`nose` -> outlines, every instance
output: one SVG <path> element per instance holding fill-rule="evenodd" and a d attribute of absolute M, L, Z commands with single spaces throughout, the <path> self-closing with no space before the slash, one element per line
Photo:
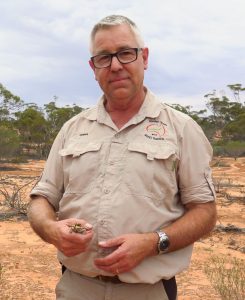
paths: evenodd
<path fill-rule="evenodd" d="M 115 71 L 122 69 L 122 65 L 116 56 L 113 56 L 112 59 L 110 68 L 112 68 L 110 69 L 114 71 L 117 70 Z"/>

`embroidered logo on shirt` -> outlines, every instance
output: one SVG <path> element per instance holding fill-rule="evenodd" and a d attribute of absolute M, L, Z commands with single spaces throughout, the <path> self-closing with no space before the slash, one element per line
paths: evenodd
<path fill-rule="evenodd" d="M 167 129 L 165 128 L 168 126 L 160 121 L 154 120 L 149 120 L 150 124 L 148 124 L 145 128 L 146 133 L 145 136 L 146 137 L 150 139 L 157 140 L 164 140 L 164 137 L 166 133 Z"/>

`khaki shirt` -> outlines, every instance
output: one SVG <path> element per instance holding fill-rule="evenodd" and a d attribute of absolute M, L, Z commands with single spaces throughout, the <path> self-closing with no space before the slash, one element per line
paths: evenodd
<path fill-rule="evenodd" d="M 75 272 L 92 277 L 100 274 L 111 275 L 96 268 L 93 262 L 95 258 L 107 255 L 98 246 L 98 242 L 113 238 L 125 233 L 142 233 L 153 232 L 172 223 L 183 215 L 185 211 L 184 205 L 191 202 L 200 203 L 214 201 L 214 192 L 209 164 L 212 156 L 212 149 L 201 128 L 188 116 L 175 110 L 164 104 L 153 94 L 148 90 L 144 101 L 138 113 L 126 124 L 119 130 L 112 121 L 103 104 L 103 96 L 99 101 L 98 105 L 75 116 L 64 125 L 54 142 L 42 176 L 39 182 L 32 191 L 30 195 L 43 195 L 55 207 L 60 219 L 73 218 L 81 218 L 93 225 L 95 233 L 88 252 L 72 257 L 67 257 L 58 251 L 58 258 L 66 267 Z M 192 252 L 192 245 L 174 252 L 147 258 L 131 271 L 118 275 L 122 281 L 130 283 L 155 283 L 163 278 L 168 279 L 188 267 Z"/>

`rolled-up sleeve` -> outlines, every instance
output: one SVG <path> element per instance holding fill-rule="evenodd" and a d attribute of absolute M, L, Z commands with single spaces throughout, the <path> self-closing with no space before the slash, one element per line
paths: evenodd
<path fill-rule="evenodd" d="M 34 196 L 39 195 L 45 197 L 55 209 L 57 212 L 59 207 L 59 202 L 62 197 L 64 190 L 64 178 L 62 160 L 61 156 L 59 154 L 60 149 L 62 149 L 64 141 L 63 134 L 63 130 L 61 130 L 57 136 L 53 144 L 46 162 L 45 167 L 40 179 L 32 190 L 30 194 L 31 199 Z"/>
<path fill-rule="evenodd" d="M 212 157 L 213 152 L 210 144 L 203 132 L 201 128 L 194 120 L 190 119 L 186 123 L 183 129 L 183 133 L 180 144 L 181 144 L 180 151 L 180 160 L 178 172 L 178 176 L 181 200 L 184 205 L 191 202 L 200 203 L 210 202 L 215 200 L 215 193 L 212 178 L 210 164 Z"/>

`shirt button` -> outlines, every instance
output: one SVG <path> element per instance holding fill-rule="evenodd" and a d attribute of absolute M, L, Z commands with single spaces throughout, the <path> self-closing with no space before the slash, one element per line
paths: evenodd
<path fill-rule="evenodd" d="M 105 221 L 104 220 L 100 220 L 99 224 L 100 222 L 100 225 L 104 225 L 105 223 Z"/>
<path fill-rule="evenodd" d="M 107 194 L 111 193 L 110 192 L 110 190 L 106 189 L 104 189 L 104 193 Z"/>

